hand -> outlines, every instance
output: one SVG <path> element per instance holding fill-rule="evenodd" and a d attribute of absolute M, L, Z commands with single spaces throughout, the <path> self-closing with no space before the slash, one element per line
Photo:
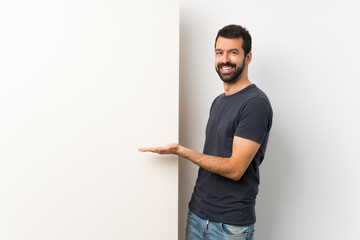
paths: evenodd
<path fill-rule="evenodd" d="M 165 146 L 158 147 L 154 147 L 142 148 L 138 149 L 138 151 L 143 152 L 151 152 L 161 154 L 177 154 L 177 152 L 179 148 L 179 144 L 175 143 L 172 143 Z"/>

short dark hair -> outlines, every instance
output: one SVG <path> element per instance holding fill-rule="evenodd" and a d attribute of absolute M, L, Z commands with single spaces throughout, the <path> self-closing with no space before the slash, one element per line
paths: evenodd
<path fill-rule="evenodd" d="M 220 36 L 224 38 L 232 39 L 237 38 L 242 38 L 243 40 L 242 47 L 244 51 L 245 55 L 245 56 L 251 51 L 252 47 L 252 41 L 251 36 L 247 29 L 239 25 L 235 25 L 233 24 L 224 27 L 218 31 L 215 42 L 215 48 L 217 40 Z"/>

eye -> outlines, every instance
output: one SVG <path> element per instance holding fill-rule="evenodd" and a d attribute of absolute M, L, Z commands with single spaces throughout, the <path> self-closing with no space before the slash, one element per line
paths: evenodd
<path fill-rule="evenodd" d="M 222 53 L 221 51 L 218 51 L 214 54 L 219 55 L 223 54 Z"/>
<path fill-rule="evenodd" d="M 235 51 L 232 51 L 231 54 L 236 55 L 239 53 Z"/>

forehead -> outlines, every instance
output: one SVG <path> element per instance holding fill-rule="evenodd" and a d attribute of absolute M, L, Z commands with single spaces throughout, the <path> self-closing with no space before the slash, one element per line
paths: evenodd
<path fill-rule="evenodd" d="M 242 51 L 242 47 L 243 39 L 241 38 L 233 38 L 235 39 L 224 38 L 220 36 L 217 40 L 216 42 L 215 49 L 218 49 L 225 50 L 225 51 L 229 49 L 237 49 L 240 51 Z"/>

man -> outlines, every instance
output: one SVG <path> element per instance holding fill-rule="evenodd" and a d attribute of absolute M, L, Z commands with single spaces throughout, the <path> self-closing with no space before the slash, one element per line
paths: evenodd
<path fill-rule="evenodd" d="M 253 240 L 255 217 L 255 202 L 258 191 L 259 179 L 259 165 L 263 161 L 272 121 L 272 111 L 270 103 L 267 97 L 256 85 L 251 83 L 248 78 L 248 66 L 252 59 L 251 44 L 251 36 L 245 28 L 237 25 L 230 25 L 219 30 L 215 43 L 215 68 L 224 85 L 224 93 L 218 96 L 212 104 L 206 131 L 206 138 L 203 153 L 199 153 L 175 143 L 160 147 L 142 148 L 138 151 L 162 154 L 175 154 L 191 161 L 199 166 L 198 176 L 192 197 L 190 201 L 186 236 L 187 240 L 207 239 L 211 240 L 232 239 Z"/>

